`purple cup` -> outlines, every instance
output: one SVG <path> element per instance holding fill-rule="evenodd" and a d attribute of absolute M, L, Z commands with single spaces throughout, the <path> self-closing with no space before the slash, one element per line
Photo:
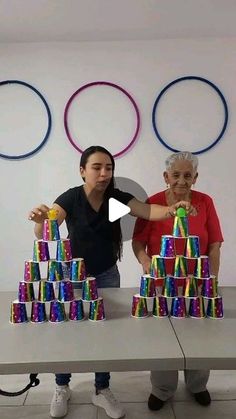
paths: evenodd
<path fill-rule="evenodd" d="M 48 261 L 50 258 L 49 251 L 48 242 L 41 240 L 36 240 L 34 241 L 33 256 L 33 261 L 38 262 Z"/>
<path fill-rule="evenodd" d="M 176 256 L 175 249 L 175 244 L 174 237 L 170 235 L 162 235 L 161 240 L 161 245 L 160 256 L 166 258 L 172 258 Z"/>
<path fill-rule="evenodd" d="M 224 317 L 223 306 L 223 301 L 221 296 L 217 296 L 219 297 L 213 298 L 208 300 L 207 311 L 207 317 L 214 319 L 220 319 Z"/>
<path fill-rule="evenodd" d="M 73 285 L 71 281 L 60 281 L 59 283 L 59 287 L 58 300 L 62 302 L 66 302 L 74 300 L 74 296 Z"/>
<path fill-rule="evenodd" d="M 56 300 L 55 301 L 51 301 L 50 306 L 50 310 L 49 321 L 52 323 L 58 323 L 63 322 L 66 320 L 66 316 L 64 303 Z"/>
<path fill-rule="evenodd" d="M 185 318 L 186 316 L 186 307 L 185 298 L 182 296 L 178 297 L 176 297 L 172 300 L 171 311 L 171 317 L 180 318 Z"/>
<path fill-rule="evenodd" d="M 53 282 L 47 281 L 42 281 L 39 283 L 39 287 L 38 300 L 41 302 L 49 302 L 55 300 L 55 295 L 54 291 Z"/>
<path fill-rule="evenodd" d="M 31 310 L 31 322 L 36 323 L 42 323 L 46 321 L 47 321 L 46 312 L 45 303 L 37 301 L 33 301 L 32 303 Z"/>
<path fill-rule="evenodd" d="M 19 302 L 30 302 L 35 300 L 34 290 L 33 283 L 31 282 L 20 281 L 19 283 L 18 294 L 18 298 Z"/>
<path fill-rule="evenodd" d="M 155 278 L 154 278 L 147 274 L 146 274 L 141 277 L 140 290 L 140 296 L 147 298 L 156 296 L 155 283 Z"/>
<path fill-rule="evenodd" d="M 209 260 L 208 256 L 204 255 L 203 255 L 196 259 L 194 271 L 194 276 L 197 278 L 202 279 L 206 279 L 210 278 L 209 264 Z"/>
<path fill-rule="evenodd" d="M 165 279 L 164 280 L 164 284 L 162 290 L 162 296 L 172 298 L 178 296 L 178 288 L 177 281 L 173 276 L 167 275 Z"/>
<path fill-rule="evenodd" d="M 85 319 L 83 305 L 83 301 L 80 299 L 76 300 L 74 300 L 70 302 L 69 315 L 69 320 L 76 321 L 81 321 Z"/>
<path fill-rule="evenodd" d="M 167 298 L 163 296 L 156 296 L 153 301 L 153 316 L 156 317 L 167 317 L 169 313 L 168 314 L 168 309 Z"/>
<path fill-rule="evenodd" d="M 206 298 L 213 298 L 217 297 L 218 293 L 218 287 L 217 280 L 216 276 L 212 275 L 211 275 L 209 279 L 203 279 L 202 282 L 202 286 L 201 295 Z"/>
<path fill-rule="evenodd" d="M 28 322 L 27 312 L 26 308 L 26 304 L 18 301 L 19 300 L 15 300 L 11 302 L 10 317 L 10 322 L 13 324 L 17 324 L 24 323 Z"/>
<path fill-rule="evenodd" d="M 205 312 L 204 301 L 202 296 L 198 296 L 198 297 L 193 298 L 190 300 L 189 309 L 189 316 L 193 318 L 204 318 L 206 317 Z"/>

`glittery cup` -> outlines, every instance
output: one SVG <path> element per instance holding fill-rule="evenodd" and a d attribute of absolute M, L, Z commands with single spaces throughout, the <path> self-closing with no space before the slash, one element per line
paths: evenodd
<path fill-rule="evenodd" d="M 88 277 L 82 284 L 82 300 L 87 301 L 97 300 L 98 298 L 97 286 L 96 282 L 96 278 L 92 277 Z"/>
<path fill-rule="evenodd" d="M 171 258 L 175 257 L 175 246 L 174 237 L 169 235 L 163 235 L 161 238 L 161 245 L 160 256 L 163 257 L 167 258 Z"/>
<path fill-rule="evenodd" d="M 205 312 L 204 301 L 202 297 L 200 296 L 197 297 L 190 300 L 189 309 L 189 316 L 195 318 L 204 318 L 205 316 Z"/>
<path fill-rule="evenodd" d="M 194 274 L 195 277 L 205 279 L 210 277 L 209 268 L 209 261 L 208 256 L 203 255 L 196 259 L 195 265 Z"/>
<path fill-rule="evenodd" d="M 146 274 L 141 277 L 140 288 L 140 296 L 145 297 L 154 297 L 156 296 L 155 283 L 155 278 L 151 277 L 150 275 Z"/>
<path fill-rule="evenodd" d="M 56 300 L 50 303 L 50 310 L 49 321 L 53 323 L 58 323 L 63 322 L 66 320 L 66 316 L 64 303 Z"/>
<path fill-rule="evenodd" d="M 156 317 L 164 317 L 168 316 L 168 306 L 166 297 L 162 296 L 158 296 L 154 298 L 153 303 L 153 316 Z"/>
<path fill-rule="evenodd" d="M 28 282 L 35 281 L 40 281 L 41 279 L 39 264 L 38 262 L 35 262 L 31 260 L 29 261 L 25 261 L 24 272 L 24 281 Z"/>
<path fill-rule="evenodd" d="M 188 236 L 185 247 L 185 257 L 188 258 L 196 258 L 200 257 L 200 253 L 199 238 L 198 236 Z"/>
<path fill-rule="evenodd" d="M 18 294 L 18 298 L 19 302 L 30 302 L 35 300 L 33 283 L 29 282 L 20 281 L 19 283 Z"/>
<path fill-rule="evenodd" d="M 165 279 L 164 280 L 164 284 L 162 290 L 162 296 L 167 297 L 172 297 L 172 298 L 177 296 L 178 294 L 178 289 L 177 282 L 173 276 L 167 275 Z"/>
<path fill-rule="evenodd" d="M 206 298 L 213 298 L 217 297 L 218 293 L 218 287 L 217 280 L 216 276 L 211 275 L 209 279 L 204 279 L 202 282 L 202 286 L 201 295 Z"/>
<path fill-rule="evenodd" d="M 57 242 L 57 246 L 56 259 L 59 261 L 70 261 L 72 258 L 71 247 L 70 240 L 68 239 L 63 239 Z"/>
<path fill-rule="evenodd" d="M 215 319 L 218 319 L 223 318 L 223 301 L 221 296 L 218 296 L 217 298 L 211 299 L 208 300 L 207 311 L 207 317 Z"/>
<path fill-rule="evenodd" d="M 191 275 L 185 279 L 183 289 L 183 296 L 189 298 L 197 297 L 198 295 L 198 282 L 197 278 L 196 278 Z"/>
<path fill-rule="evenodd" d="M 174 268 L 174 277 L 179 278 L 186 278 L 187 276 L 187 262 L 185 257 L 181 255 L 177 255 L 175 259 Z"/>
<path fill-rule="evenodd" d="M 144 318 L 148 316 L 147 300 L 143 297 L 138 294 L 136 294 L 133 296 L 132 305 L 132 317 L 139 318 Z"/>
<path fill-rule="evenodd" d="M 63 271 L 62 264 L 60 261 L 54 260 L 50 260 L 49 262 L 48 260 L 48 265 L 47 280 L 50 281 L 59 281 L 63 280 Z"/>
<path fill-rule="evenodd" d="M 73 285 L 71 281 L 60 281 L 59 283 L 59 287 L 58 300 L 62 302 L 70 301 L 74 300 L 74 298 Z"/>
<path fill-rule="evenodd" d="M 75 321 L 79 321 L 84 320 L 85 316 L 84 315 L 83 302 L 80 298 L 79 300 L 75 300 L 70 302 L 69 315 L 69 319 Z"/>
<path fill-rule="evenodd" d="M 176 297 L 172 300 L 171 311 L 171 317 L 179 318 L 183 318 L 186 317 L 186 307 L 185 298 L 182 296 L 178 297 Z"/>
<path fill-rule="evenodd" d="M 152 256 L 151 267 L 151 276 L 155 278 L 164 278 L 166 275 L 165 267 L 165 263 L 164 258 L 159 256 L 160 255 L 154 255 Z"/>
<path fill-rule="evenodd" d="M 96 301 L 92 301 L 90 302 L 89 315 L 89 320 L 92 321 L 100 321 L 105 320 L 105 312 L 104 307 L 103 298 L 99 297 Z"/>
<path fill-rule="evenodd" d="M 72 282 L 78 282 L 82 281 L 86 279 L 86 275 L 84 259 L 82 258 L 78 258 L 76 259 L 72 259 L 71 263 L 70 278 Z"/>
<path fill-rule="evenodd" d="M 45 303 L 37 301 L 33 301 L 35 302 L 32 302 L 31 311 L 31 322 L 36 323 L 42 323 L 46 321 L 47 321 L 46 312 Z"/>
<path fill-rule="evenodd" d="M 28 322 L 26 306 L 26 304 L 18 301 L 19 300 L 13 300 L 15 301 L 11 302 L 10 315 L 10 322 L 15 324 L 24 323 Z"/>
<path fill-rule="evenodd" d="M 43 240 L 47 241 L 51 241 L 60 240 L 60 236 L 58 222 L 57 220 L 44 219 L 43 230 Z"/>
<path fill-rule="evenodd" d="M 186 217 L 181 217 L 175 216 L 174 220 L 173 231 L 173 236 L 176 238 L 187 238 L 188 236 L 188 218 Z"/>
<path fill-rule="evenodd" d="M 33 261 L 37 262 L 48 261 L 50 258 L 49 253 L 48 242 L 41 240 L 36 240 L 34 241 L 33 256 Z"/>
<path fill-rule="evenodd" d="M 47 281 L 42 281 L 39 283 L 39 287 L 38 300 L 41 302 L 47 302 L 55 300 L 55 296 L 54 291 L 53 282 Z"/>

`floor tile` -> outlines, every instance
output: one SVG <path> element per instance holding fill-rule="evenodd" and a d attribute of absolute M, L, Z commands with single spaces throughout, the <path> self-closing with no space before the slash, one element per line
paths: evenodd
<path fill-rule="evenodd" d="M 200 419 L 198 418 L 205 419 L 236 419 L 236 401 L 213 401 L 210 406 L 206 407 L 199 406 L 195 403 L 187 402 L 178 402 L 173 404 L 173 408 L 175 415 L 175 419 Z"/>
<path fill-rule="evenodd" d="M 150 372 L 144 371 L 135 372 L 129 371 L 131 372 L 114 372 L 111 374 L 110 387 L 112 391 L 118 399 L 122 402 L 147 402 L 151 389 L 150 376 Z"/>
<path fill-rule="evenodd" d="M 0 375 L 0 388 L 5 391 L 12 392 L 20 391 L 22 389 L 29 383 L 29 375 L 24 375 L 18 374 L 20 375 Z M 19 396 L 13 397 L 0 396 L 0 406 L 19 406 L 24 404 L 25 399 L 27 396 L 27 392 Z"/>
<path fill-rule="evenodd" d="M 0 407 L 0 415 L 1 419 L 49 419 L 49 406 L 46 405 L 42 406 L 32 406 L 10 407 Z M 71 405 L 69 409 L 68 413 L 66 417 L 68 419 L 76 419 L 80 418 L 87 419 L 97 419 L 97 408 L 91 405 Z"/>
<path fill-rule="evenodd" d="M 123 405 L 126 412 L 125 419 L 157 419 L 157 412 L 153 412 L 149 410 L 146 403 L 124 403 Z M 158 413 L 158 419 L 175 419 L 171 406 L 168 402 Z M 98 408 L 98 419 L 108 419 L 108 417 L 105 412 L 104 409 Z"/>

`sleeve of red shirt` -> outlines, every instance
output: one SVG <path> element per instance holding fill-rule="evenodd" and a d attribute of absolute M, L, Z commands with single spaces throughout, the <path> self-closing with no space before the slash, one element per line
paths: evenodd
<path fill-rule="evenodd" d="M 222 233 L 218 216 L 212 199 L 208 195 L 207 204 L 207 220 L 208 240 L 208 244 L 212 244 L 216 242 L 222 242 L 224 241 Z"/>

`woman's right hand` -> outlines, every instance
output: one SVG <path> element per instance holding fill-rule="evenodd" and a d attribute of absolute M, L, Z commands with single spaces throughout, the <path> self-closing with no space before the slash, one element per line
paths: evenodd
<path fill-rule="evenodd" d="M 48 219 L 47 212 L 48 212 L 50 208 L 44 204 L 39 205 L 39 206 L 32 209 L 29 214 L 28 217 L 29 220 L 33 221 L 38 224 L 43 224 L 44 221 L 47 217 Z"/>
<path fill-rule="evenodd" d="M 151 264 L 151 257 L 150 259 L 148 255 L 146 255 L 145 259 L 141 262 L 143 269 L 143 273 L 146 274 L 150 274 Z"/>

